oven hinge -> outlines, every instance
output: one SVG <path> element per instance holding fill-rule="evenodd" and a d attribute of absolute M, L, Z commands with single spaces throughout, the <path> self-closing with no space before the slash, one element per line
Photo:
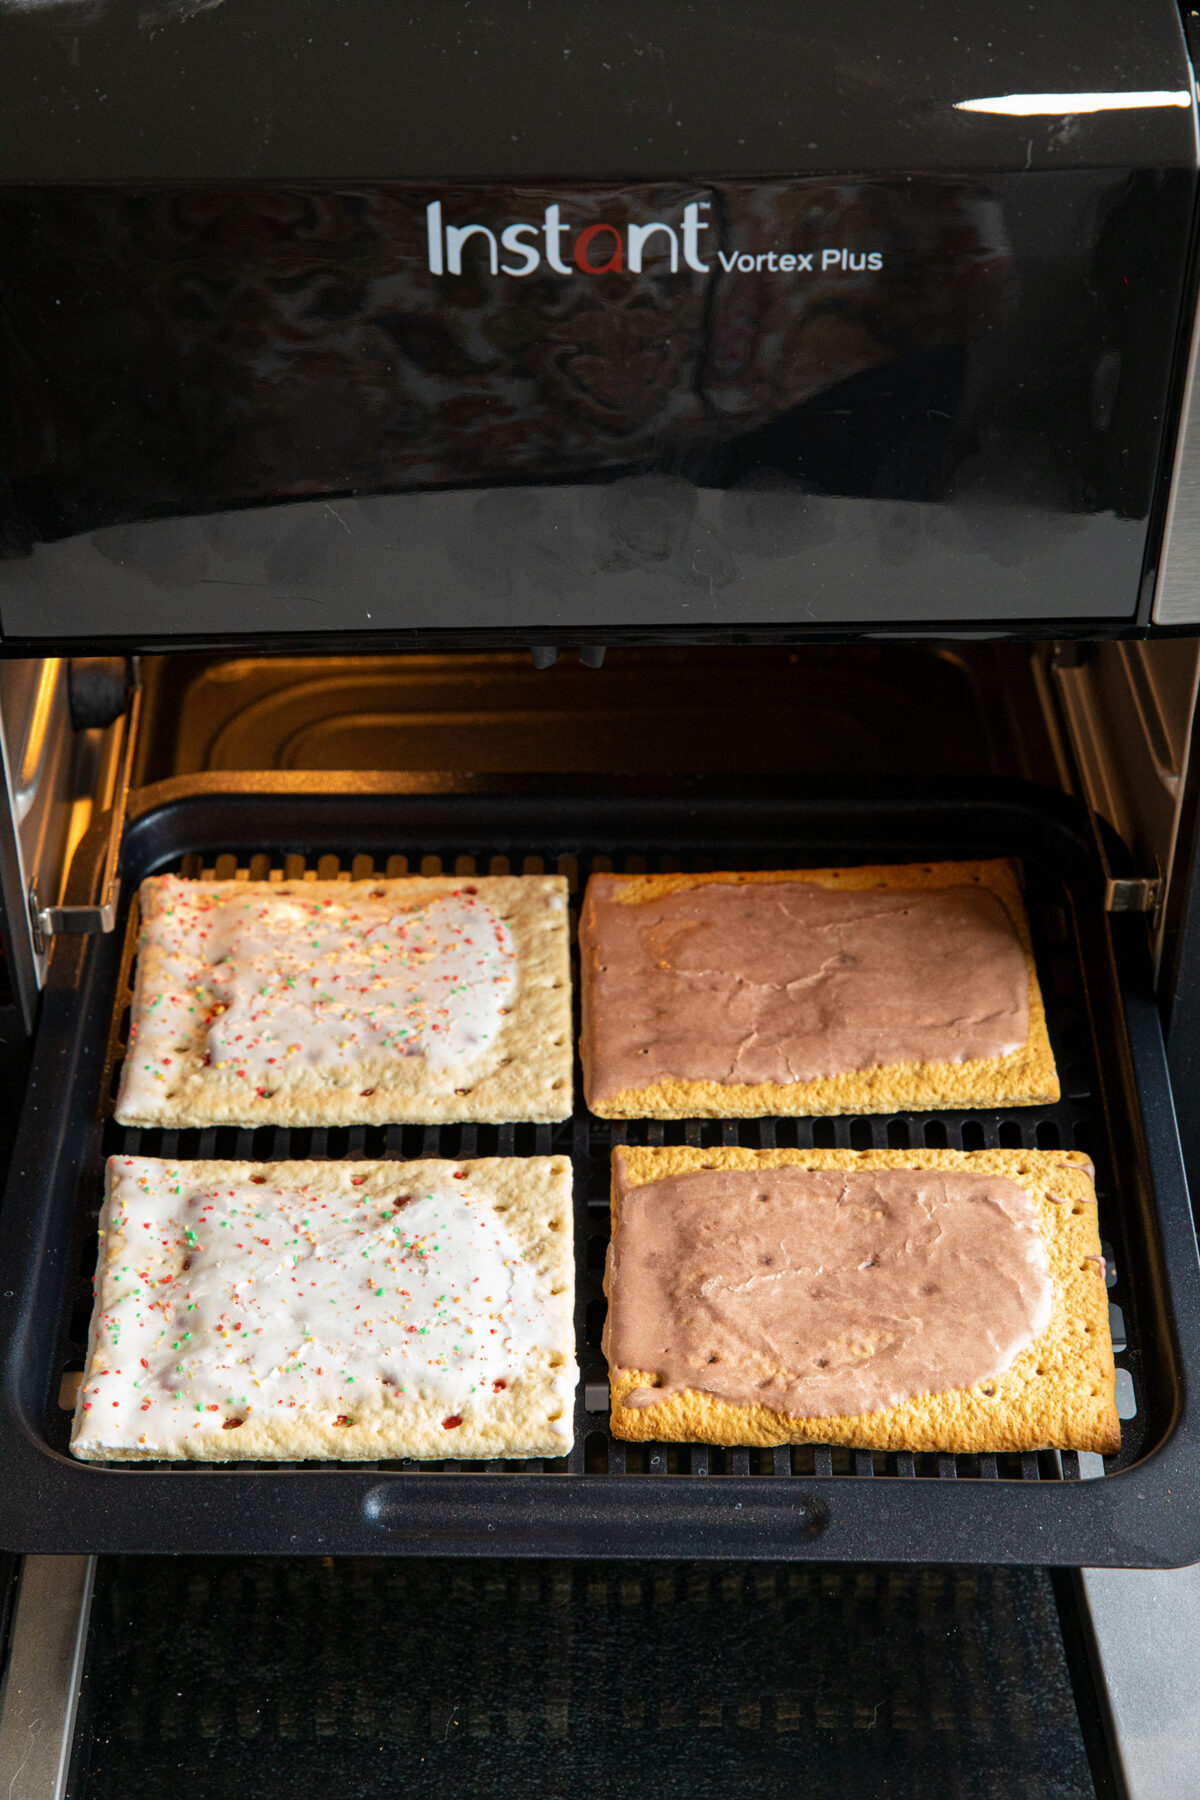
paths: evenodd
<path fill-rule="evenodd" d="M 114 929 L 120 889 L 118 870 L 142 699 L 142 689 L 139 683 L 131 690 L 127 709 L 118 725 L 123 733 L 118 753 L 119 761 L 109 818 L 107 845 L 98 899 L 91 904 L 41 905 L 36 875 L 30 882 L 27 897 L 33 944 L 39 956 L 45 953 L 53 936 L 61 934 L 91 934 L 106 933 Z"/>
<path fill-rule="evenodd" d="M 1105 886 L 1105 910 L 1110 913 L 1133 912 L 1149 915 L 1151 929 L 1156 932 L 1160 924 L 1165 896 L 1165 884 L 1160 865 L 1158 873 L 1152 877 L 1118 878 L 1108 877 Z"/>

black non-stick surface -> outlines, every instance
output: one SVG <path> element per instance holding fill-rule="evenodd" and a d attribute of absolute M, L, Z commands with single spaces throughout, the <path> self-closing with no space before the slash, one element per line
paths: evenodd
<path fill-rule="evenodd" d="M 83 1708 L 86 1727 L 69 1789 L 73 1800 L 117 1800 L 179 1792 L 194 1800 L 309 1800 L 442 1800 L 569 1800 L 580 1793 L 667 1800 L 772 1800 L 808 1792 L 824 1800 L 1092 1800 L 1096 1793 L 1076 1713 L 1051 1581 L 1044 1570 L 485 1562 L 333 1562 L 111 1559 L 98 1572 Z"/>
<path fill-rule="evenodd" d="M 128 954 L 118 969 L 119 945 L 93 946 L 80 957 L 79 993 L 88 992 L 87 962 L 109 961 L 107 982 L 93 969 L 90 1018 L 102 1018 L 110 1046 L 92 1045 L 91 1122 L 62 1219 L 71 1246 L 53 1315 L 57 1326 L 22 1363 L 27 1393 L 41 1392 L 30 1420 L 53 1496 L 49 1517 L 63 1548 L 435 1549 L 448 1539 L 474 1553 L 504 1547 L 525 1554 L 585 1546 L 606 1553 L 911 1556 L 980 1560 L 1167 1560 L 1182 1476 L 1175 1472 L 1165 1504 L 1145 1509 L 1147 1480 L 1177 1436 L 1181 1367 L 1159 1279 L 1157 1220 L 1145 1186 L 1147 1152 L 1126 1086 L 1120 1008 L 1086 840 L 1021 790 L 1004 804 L 821 802 L 810 797 L 746 805 L 529 801 L 499 796 L 331 805 L 226 794 L 217 805 L 150 809 L 130 827 L 132 874 L 170 867 L 227 878 L 450 871 L 563 869 L 577 892 L 591 869 L 763 867 L 1008 851 L 1024 854 L 1030 916 L 1064 1097 L 1055 1107 L 868 1118 L 608 1125 L 582 1109 L 564 1126 L 395 1127 L 321 1131 L 122 1131 L 109 1118 L 127 1004 Z M 1130 1346 L 1120 1355 L 1137 1407 L 1103 1481 L 1098 1457 L 1082 1471 L 1076 1455 L 950 1457 L 815 1449 L 723 1452 L 696 1446 L 628 1446 L 609 1438 L 600 1336 L 610 1150 L 618 1142 L 1085 1148 L 1096 1161 L 1101 1228 Z M 64 1457 L 69 1416 L 60 1403 L 60 1376 L 82 1364 L 103 1154 L 122 1151 L 171 1156 L 264 1158 L 571 1153 L 576 1167 L 577 1323 L 582 1374 L 572 1455 L 547 1464 L 381 1464 L 353 1469 L 80 1468 Z M 1120 1546 L 1096 1496 L 1137 1464 L 1143 1503 L 1129 1519 L 1131 1541 Z M 1187 1206 L 1165 1141 L 1158 1151 L 1158 1203 Z M 1020 1495 L 1059 1489 L 1054 1513 L 1034 1513 Z M 1196 1270 L 1185 1263 L 1171 1274 L 1194 1303 Z"/>

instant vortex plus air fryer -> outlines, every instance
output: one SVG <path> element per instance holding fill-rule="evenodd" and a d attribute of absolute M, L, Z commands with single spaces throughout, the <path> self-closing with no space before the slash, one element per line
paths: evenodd
<path fill-rule="evenodd" d="M 59 1606 L 62 1743 L 68 1744 L 93 1562 L 116 1553 L 696 1559 L 1176 1568 L 1200 1560 L 1200 1277 L 1186 1166 L 1200 1167 L 1195 702 L 1200 656 L 1200 497 L 1193 401 L 1197 115 L 1186 19 L 1171 0 L 1039 7 L 880 9 L 764 0 L 687 9 L 670 0 L 393 6 L 386 0 L 255 0 L 254 5 L 62 4 L 0 11 L 0 721 L 8 804 L 0 821 L 5 977 L 0 1036 L 29 1071 L 0 1221 L 0 1548 L 27 1558 L 13 1644 Z M 592 870 L 768 868 L 1000 854 L 1020 856 L 1063 1096 L 1055 1106 L 888 1117 L 605 1123 L 579 1104 L 567 1125 L 130 1130 L 113 1122 L 141 877 L 166 870 L 234 877 L 560 870 L 577 900 Z M 956 1455 L 623 1444 L 609 1436 L 601 1340 L 608 1156 L 616 1143 L 1085 1148 L 1095 1161 L 1117 1357 L 1121 1454 Z M 545 1463 L 84 1467 L 66 1453 L 70 1409 L 84 1353 L 104 1156 L 122 1151 L 186 1157 L 571 1155 L 576 1178 L 578 1392 L 571 1454 Z M 25 1727 L 12 1677 L 0 1753 Z"/>

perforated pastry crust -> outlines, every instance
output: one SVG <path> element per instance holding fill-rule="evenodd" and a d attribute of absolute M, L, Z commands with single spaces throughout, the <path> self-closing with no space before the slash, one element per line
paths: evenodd
<path fill-rule="evenodd" d="M 112 1158 L 108 1166 L 89 1350 L 73 1425 L 71 1449 L 81 1460 L 357 1460 L 563 1456 L 571 1449 L 574 1392 L 578 1377 L 574 1354 L 571 1171 L 568 1157 L 323 1163 L 168 1162 L 147 1158 Z M 413 1193 L 462 1179 L 474 1202 L 454 1231 L 468 1246 L 482 1206 L 499 1217 L 531 1272 L 537 1327 L 521 1366 L 506 1369 L 504 1385 L 467 1395 L 451 1410 L 445 1397 L 400 1392 L 380 1378 L 361 1379 L 329 1403 L 279 1401 L 270 1378 L 257 1385 L 240 1370 L 248 1404 L 194 1405 L 192 1373 L 227 1355 L 234 1329 L 198 1328 L 178 1348 L 179 1403 L 147 1383 L 140 1356 L 152 1361 L 173 1284 L 185 1283 L 192 1213 L 181 1219 L 178 1195 L 261 1183 L 261 1191 L 305 1189 L 343 1209 L 386 1205 L 398 1192 Z M 386 1348 L 397 1276 L 380 1261 L 364 1263 L 364 1288 L 378 1267 L 381 1294 L 370 1338 Z M 273 1294 L 287 1301 L 287 1269 L 276 1274 Z M 402 1328 L 420 1329 L 423 1320 L 401 1309 Z M 301 1272 L 321 1272 L 315 1258 Z"/>
<path fill-rule="evenodd" d="M 1016 864 L 1008 859 L 809 870 L 729 872 L 609 877 L 621 884 L 620 902 L 636 906 L 681 890 L 711 883 L 742 884 L 801 882 L 847 891 L 875 887 L 925 889 L 979 884 L 997 895 L 1009 914 L 1026 956 L 1029 986 L 1029 1031 L 1025 1044 L 1008 1056 L 951 1063 L 892 1064 L 800 1082 L 747 1084 L 671 1079 L 605 1096 L 587 1095 L 591 1110 L 603 1118 L 677 1118 L 857 1114 L 1055 1103 L 1060 1092 Z M 586 900 L 581 921 L 581 974 L 584 1010 L 594 1005 L 594 982 L 587 951 L 588 910 Z"/>
<path fill-rule="evenodd" d="M 140 885 L 141 924 L 130 1033 L 116 1108 L 117 1122 L 127 1126 L 200 1127 L 214 1125 L 309 1127 L 396 1123 L 559 1121 L 571 1115 L 572 1063 L 567 884 L 561 876 L 470 877 L 469 885 L 509 926 L 516 950 L 516 992 L 488 1053 L 466 1067 L 432 1068 L 423 1057 L 372 1051 L 334 1069 L 314 1069 L 295 1059 L 273 1072 L 270 1088 L 239 1075 L 235 1068 L 206 1066 L 206 1015 L 214 998 L 207 945 L 196 931 L 180 946 L 180 928 L 171 910 L 180 877 L 150 877 Z M 398 908 L 415 908 L 435 896 L 463 890 L 465 881 L 447 876 L 352 882 L 201 882 L 195 887 L 239 901 L 278 894 L 280 885 L 302 887 L 305 898 L 350 902 L 381 895 Z"/>
<path fill-rule="evenodd" d="M 705 1149 L 674 1146 L 620 1148 L 614 1152 L 612 1208 L 614 1238 L 620 1231 L 620 1192 L 693 1170 L 798 1167 L 813 1169 L 950 1169 L 1007 1176 L 1034 1195 L 1055 1291 L 1051 1323 L 1004 1374 L 976 1388 L 926 1395 L 878 1412 L 848 1417 L 794 1417 L 763 1407 L 743 1407 L 688 1389 L 654 1405 L 626 1406 L 631 1391 L 656 1386 L 656 1372 L 610 1368 L 611 1430 L 620 1439 L 755 1446 L 811 1442 L 865 1449 L 980 1453 L 1061 1448 L 1114 1454 L 1120 1445 L 1104 1263 L 1101 1253 L 1091 1162 L 1081 1153 L 1065 1151 L 988 1150 L 970 1153 L 947 1150 L 894 1151 Z"/>

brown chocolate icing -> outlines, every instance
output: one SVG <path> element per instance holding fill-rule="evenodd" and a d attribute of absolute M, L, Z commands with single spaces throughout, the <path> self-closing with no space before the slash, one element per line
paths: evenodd
<path fill-rule="evenodd" d="M 635 1390 L 625 1404 L 644 1406 L 690 1388 L 738 1405 L 763 1405 L 797 1417 L 848 1416 L 878 1411 L 919 1395 L 969 1388 L 1000 1376 L 1049 1324 L 1054 1294 L 1032 1194 L 1008 1177 L 952 1171 L 907 1169 L 825 1171 L 785 1167 L 762 1170 L 698 1170 L 622 1192 L 604 1283 L 610 1300 L 604 1347 L 611 1367 L 656 1374 L 658 1387 Z"/>
<path fill-rule="evenodd" d="M 619 879 L 595 875 L 589 884 L 580 929 L 584 997 L 582 1051 L 588 1099 L 594 1103 L 668 1079 L 744 1084 L 797 1082 L 899 1063 L 950 1063 L 1008 1055 L 1025 1043 L 1030 1029 L 1026 955 L 1007 910 L 997 895 L 979 887 L 835 889 L 789 880 L 739 884 L 710 882 L 645 902 L 621 902 Z"/>

